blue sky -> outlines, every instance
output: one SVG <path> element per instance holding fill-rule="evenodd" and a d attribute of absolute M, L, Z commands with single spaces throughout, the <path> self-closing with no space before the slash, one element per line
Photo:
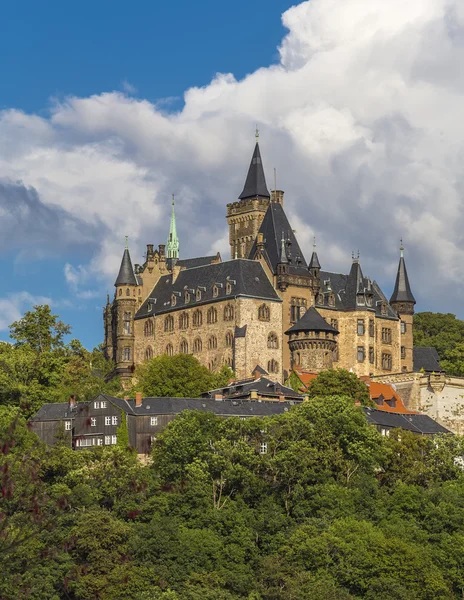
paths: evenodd
<path fill-rule="evenodd" d="M 168 234 L 171 194 L 175 192 L 181 256 L 188 257 L 220 251 L 224 259 L 229 256 L 225 206 L 240 194 L 253 147 L 255 123 L 259 125 L 261 152 L 269 184 L 276 166 L 278 186 L 285 190 L 285 208 L 306 257 L 311 253 L 313 236 L 317 236 L 319 258 L 325 271 L 349 272 L 352 251 L 360 250 L 363 273 L 377 280 L 389 297 L 397 269 L 400 237 L 405 241 L 408 270 L 419 310 L 451 311 L 464 318 L 464 202 L 464 127 L 461 114 L 464 101 L 464 12 L 461 0 L 388 0 L 312 0 L 293 5 L 283 0 L 237 0 L 233 3 L 203 2 L 31 1 L 0 2 L 0 279 L 0 340 L 8 337 L 8 325 L 34 304 L 48 301 L 88 348 L 102 341 L 102 307 L 115 279 L 127 233 L 134 262 L 141 262 L 146 243 L 163 244 Z"/>

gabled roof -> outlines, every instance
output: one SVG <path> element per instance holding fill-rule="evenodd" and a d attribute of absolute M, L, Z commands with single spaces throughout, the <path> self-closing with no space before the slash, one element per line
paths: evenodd
<path fill-rule="evenodd" d="M 414 433 L 429 435 L 443 433 L 450 433 L 450 431 L 436 422 L 429 416 L 421 414 L 405 414 L 393 413 L 365 407 L 363 410 L 369 423 L 390 429 L 399 428 L 410 431 Z"/>
<path fill-rule="evenodd" d="M 314 250 L 311 257 L 308 269 L 320 269 L 321 267 L 318 257 L 317 252 Z"/>
<path fill-rule="evenodd" d="M 238 198 L 241 200 L 258 197 L 270 198 L 270 196 L 266 183 L 258 142 L 257 141 L 253 154 L 249 168 L 243 191 Z"/>
<path fill-rule="evenodd" d="M 438 373 L 443 371 L 440 365 L 440 360 L 436 348 L 432 347 L 413 347 L 413 370 L 419 373 L 422 369 L 426 372 L 430 373 L 434 372 Z"/>
<path fill-rule="evenodd" d="M 125 285 L 137 285 L 137 280 L 133 268 L 130 256 L 129 249 L 125 248 L 122 259 L 120 268 L 119 273 L 115 282 L 114 286 Z"/>
<path fill-rule="evenodd" d="M 174 283 L 172 274 L 161 277 L 149 296 L 141 306 L 136 315 L 136 319 L 144 318 L 158 314 L 188 307 L 197 306 L 239 297 L 252 297 L 271 301 L 282 302 L 265 273 L 260 262 L 243 259 L 237 259 L 228 261 L 201 266 L 180 271 Z M 201 292 L 201 299 L 197 301 L 195 292 L 198 288 Z M 185 291 L 190 293 L 190 300 L 185 302 Z M 231 284 L 231 293 L 227 294 L 227 283 Z M 214 285 L 217 289 L 217 296 L 213 296 Z M 174 294 L 176 302 L 174 307 L 171 302 Z"/>
<path fill-rule="evenodd" d="M 395 302 L 410 302 L 415 304 L 416 302 L 411 290 L 404 259 L 403 255 L 403 251 L 401 249 L 401 253 L 394 290 L 392 295 L 390 299 L 390 303 Z"/>
<path fill-rule="evenodd" d="M 279 398 L 283 396 L 288 399 L 292 399 L 296 401 L 303 401 L 303 397 L 291 388 L 280 383 L 272 380 L 268 377 L 262 376 L 257 379 L 252 378 L 244 380 L 233 381 L 229 385 L 213 390 L 208 391 L 204 396 L 214 397 L 215 394 L 221 394 L 226 398 L 249 398 L 251 392 L 257 392 L 258 397 L 263 396 Z"/>
<path fill-rule="evenodd" d="M 304 256 L 289 222 L 282 205 L 276 202 L 271 202 L 268 207 L 262 223 L 259 232 L 263 234 L 263 243 L 269 259 L 271 267 L 276 274 L 278 265 L 281 261 L 282 245 L 282 234 L 285 240 L 286 257 L 289 265 L 289 273 L 295 270 L 303 272 L 308 277 L 307 265 Z M 250 252 L 249 258 L 254 258 L 257 250 L 257 240 L 256 238 Z"/>
<path fill-rule="evenodd" d="M 210 264 L 219 259 L 220 259 L 220 255 L 212 255 L 214 256 L 197 257 L 177 260 L 176 265 L 187 269 L 196 267 L 203 266 Z"/>
<path fill-rule="evenodd" d="M 324 331 L 336 334 L 340 333 L 335 328 L 328 324 L 312 305 L 297 322 L 289 329 L 284 333 L 289 334 L 294 332 L 307 331 Z"/>

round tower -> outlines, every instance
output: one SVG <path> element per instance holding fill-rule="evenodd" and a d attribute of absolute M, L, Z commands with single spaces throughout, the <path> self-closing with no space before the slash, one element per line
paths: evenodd
<path fill-rule="evenodd" d="M 337 347 L 337 337 L 339 332 L 327 323 L 314 307 L 310 307 L 300 319 L 288 330 L 284 333 L 288 336 L 288 342 L 291 355 L 291 368 L 298 366 L 307 371 L 316 372 L 332 368 Z"/>

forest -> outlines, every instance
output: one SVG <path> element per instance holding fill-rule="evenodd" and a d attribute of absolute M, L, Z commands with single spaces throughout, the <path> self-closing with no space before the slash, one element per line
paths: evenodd
<path fill-rule="evenodd" d="M 117 446 L 73 452 L 60 438 L 54 447 L 45 447 L 28 428 L 27 419 L 43 402 L 64 401 L 71 390 L 84 400 L 103 390 L 119 394 L 119 382 L 104 382 L 108 366 L 98 350 L 89 353 L 76 341 L 66 342 L 70 330 L 47 308 L 37 307 L 10 327 L 13 343 L 0 345 L 0 472 L 2 491 L 0 498 L 0 598 L 44 600 L 278 600 L 426 600 L 463 598 L 464 594 L 464 440 L 459 436 L 422 437 L 400 431 L 383 438 L 366 420 L 355 400 L 365 401 L 352 377 L 343 387 L 322 377 L 307 401 L 276 417 L 225 420 L 208 413 L 184 412 L 158 435 L 148 464 L 142 464 L 122 437 Z M 150 365 L 141 375 L 147 390 L 177 376 L 180 367 L 164 363 L 162 376 Z M 191 367 L 192 379 L 205 386 L 204 372 Z"/>

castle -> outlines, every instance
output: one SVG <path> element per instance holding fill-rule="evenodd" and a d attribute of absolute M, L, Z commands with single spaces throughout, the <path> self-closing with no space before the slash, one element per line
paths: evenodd
<path fill-rule="evenodd" d="M 389 301 L 376 282 L 363 274 L 358 254 L 354 257 L 348 274 L 333 273 L 322 269 L 315 246 L 308 264 L 284 211 L 284 191 L 268 191 L 257 138 L 243 190 L 237 201 L 227 205 L 231 259 L 223 262 L 220 255 L 185 259 L 180 257 L 173 201 L 170 230 L 166 246 L 148 244 L 145 263 L 132 265 L 130 254 L 126 243 L 112 301 L 108 297 L 104 312 L 104 349 L 106 357 L 115 363 L 113 374 L 129 380 L 137 364 L 161 354 L 191 353 L 212 371 L 229 364 L 238 378 L 247 378 L 258 364 L 276 380 L 283 381 L 295 366 L 315 372 L 334 366 L 351 370 L 360 376 L 376 376 L 413 372 L 413 319 L 415 300 L 410 287 L 402 249 L 393 293 Z"/>

